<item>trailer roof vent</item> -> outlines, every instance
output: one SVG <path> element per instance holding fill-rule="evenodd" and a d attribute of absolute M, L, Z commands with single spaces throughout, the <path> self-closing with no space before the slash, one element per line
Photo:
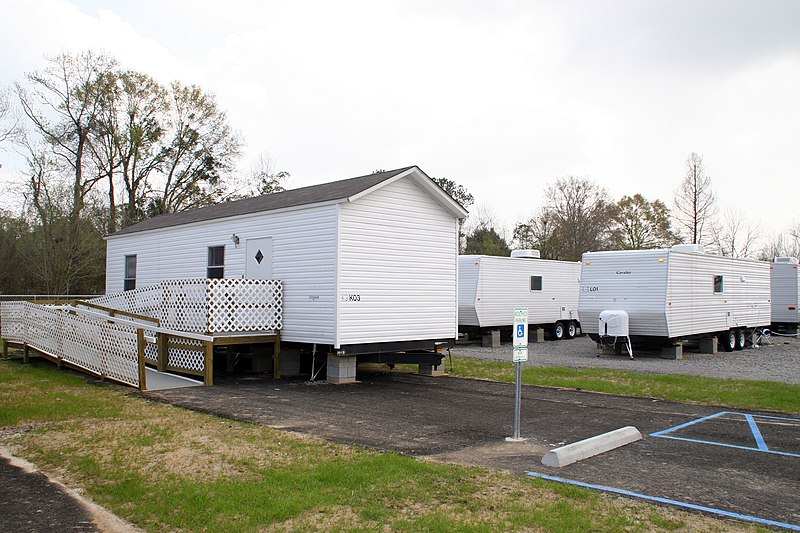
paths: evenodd
<path fill-rule="evenodd" d="M 671 250 L 676 252 L 699 253 L 704 253 L 705 251 L 704 246 L 700 244 L 680 244 L 672 246 Z"/>
<path fill-rule="evenodd" d="M 774 263 L 784 263 L 797 264 L 799 263 L 798 258 L 794 257 L 775 257 L 774 259 Z"/>
<path fill-rule="evenodd" d="M 515 258 L 540 258 L 540 251 L 535 249 L 520 249 L 518 250 L 512 250 L 510 257 Z"/>

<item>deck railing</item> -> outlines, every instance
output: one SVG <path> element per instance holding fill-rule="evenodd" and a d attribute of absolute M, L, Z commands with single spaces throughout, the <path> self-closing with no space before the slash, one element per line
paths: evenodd
<path fill-rule="evenodd" d="M 183 331 L 210 334 L 218 333 L 276 331 L 282 329 L 282 282 L 277 280 L 233 279 L 177 279 L 163 281 L 155 285 L 91 299 L 89 303 L 160 319 L 161 326 Z"/>

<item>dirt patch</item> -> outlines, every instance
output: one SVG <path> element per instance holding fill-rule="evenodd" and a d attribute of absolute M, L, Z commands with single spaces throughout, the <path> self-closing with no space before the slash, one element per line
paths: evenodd
<path fill-rule="evenodd" d="M 503 441 L 492 443 L 479 444 L 474 446 L 470 446 L 450 452 L 425 456 L 420 457 L 424 459 L 466 466 L 484 466 L 496 464 L 502 469 L 502 464 L 510 458 L 528 458 L 532 461 L 536 460 L 549 450 L 547 448 L 529 440 L 518 442 Z"/>

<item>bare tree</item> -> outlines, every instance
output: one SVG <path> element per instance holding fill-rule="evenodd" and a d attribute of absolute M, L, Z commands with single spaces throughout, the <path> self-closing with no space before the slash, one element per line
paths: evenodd
<path fill-rule="evenodd" d="M 723 255 L 733 257 L 748 257 L 755 256 L 758 252 L 756 246 L 762 231 L 762 225 L 748 221 L 744 213 L 739 209 L 728 209 L 724 213 L 719 224 L 715 225 L 713 229 L 713 244 L 717 245 Z"/>
<path fill-rule="evenodd" d="M 19 118 L 15 116 L 12 107 L 10 94 L 8 90 L 2 90 L 0 93 L 0 146 L 6 141 L 11 141 L 19 131 Z"/>
<path fill-rule="evenodd" d="M 112 69 L 117 65 L 112 58 L 89 51 L 74 57 L 65 53 L 48 59 L 48 65 L 44 70 L 27 74 L 28 87 L 16 83 L 16 90 L 22 109 L 36 133 L 45 141 L 58 161 L 71 169 L 72 175 L 70 216 L 75 223 L 79 217 L 86 197 L 101 177 L 93 172 L 86 172 L 86 166 L 91 160 L 88 156 L 90 136 L 96 128 L 103 105 L 113 85 Z"/>
<path fill-rule="evenodd" d="M 285 171 L 276 171 L 274 162 L 268 154 L 262 152 L 251 169 L 250 176 L 250 180 L 254 185 L 254 194 L 263 195 L 286 191 L 290 174 Z"/>
<path fill-rule="evenodd" d="M 547 259 L 555 259 L 559 257 L 561 252 L 557 244 L 556 231 L 556 226 L 549 212 L 543 210 L 536 216 L 527 221 L 518 223 L 515 227 L 513 234 L 513 243 L 515 248 L 522 249 L 535 249 L 539 250 L 541 257 Z"/>
<path fill-rule="evenodd" d="M 769 237 L 766 243 L 759 252 L 758 257 L 762 260 L 771 261 L 776 257 L 796 257 L 800 258 L 800 220 L 791 225 L 786 232 L 774 234 Z"/>
<path fill-rule="evenodd" d="M 704 230 L 712 224 L 717 212 L 715 203 L 716 197 L 711 185 L 711 179 L 705 173 L 701 156 L 693 152 L 688 155 L 686 163 L 686 174 L 679 188 L 675 193 L 673 215 L 679 226 L 684 230 L 687 237 L 693 244 L 703 243 L 705 237 Z"/>

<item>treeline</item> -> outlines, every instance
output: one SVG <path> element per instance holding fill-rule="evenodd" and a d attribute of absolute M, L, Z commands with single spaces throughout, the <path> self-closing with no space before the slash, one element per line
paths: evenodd
<path fill-rule="evenodd" d="M 0 211 L 0 294 L 94 294 L 104 291 L 105 247 L 103 236 L 152 216 L 285 189 L 288 172 L 275 172 L 271 161 L 264 155 L 246 176 L 237 178 L 233 172 L 239 161 L 242 140 L 232 129 L 212 95 L 195 86 L 175 81 L 165 86 L 146 74 L 124 69 L 108 55 L 87 52 L 76 55 L 64 53 L 47 59 L 44 67 L 0 94 L 0 149 L 16 151 L 26 162 L 15 192 L 21 203 L 16 212 Z M 559 178 L 545 188 L 542 208 L 506 231 L 485 208 L 474 209 L 461 229 L 461 253 L 508 255 L 511 248 L 537 248 L 546 259 L 578 260 L 584 251 L 665 247 L 680 241 L 713 245 L 727 255 L 769 257 L 800 254 L 800 222 L 761 243 L 761 229 L 735 210 L 718 214 L 715 195 L 700 156 L 692 152 L 686 161 L 686 170 L 669 208 L 665 202 L 635 194 L 613 200 L 606 190 L 588 178 Z M 467 188 L 443 177 L 435 181 L 466 208 L 475 202 Z"/>
<path fill-rule="evenodd" d="M 781 256 L 800 256 L 800 221 L 795 222 L 784 232 L 764 236 L 760 224 L 749 221 L 741 211 L 734 209 L 719 213 L 711 180 L 704 171 L 702 156 L 691 152 L 686 161 L 686 171 L 675 192 L 671 210 L 663 200 L 650 200 L 639 193 L 613 200 L 606 190 L 588 178 L 568 177 L 555 180 L 544 190 L 544 205 L 528 219 L 517 222 L 511 232 L 501 226 L 491 212 L 480 208 L 470 215 L 462 235 L 462 254 L 508 255 L 512 248 L 539 249 L 543 258 L 573 261 L 580 260 L 583 252 L 619 249 L 648 249 L 666 247 L 679 243 L 699 243 L 711 251 L 734 257 L 749 257 L 767 260 Z"/>
<path fill-rule="evenodd" d="M 152 216 L 202 206 L 254 194 L 279 190 L 286 173 L 274 173 L 266 159 L 253 172 L 257 181 L 235 182 L 229 178 L 240 156 L 241 139 L 234 133 L 212 95 L 195 86 L 176 81 L 164 86 L 145 73 L 123 69 L 108 55 L 87 52 L 77 55 L 63 54 L 47 59 L 44 69 L 31 73 L 0 96 L 0 141 L 5 149 L 11 146 L 25 159 L 26 169 L 15 192 L 24 201 L 18 213 L 0 212 L 0 292 L 60 294 L 97 293 L 104 289 L 105 247 L 103 236 Z"/>

